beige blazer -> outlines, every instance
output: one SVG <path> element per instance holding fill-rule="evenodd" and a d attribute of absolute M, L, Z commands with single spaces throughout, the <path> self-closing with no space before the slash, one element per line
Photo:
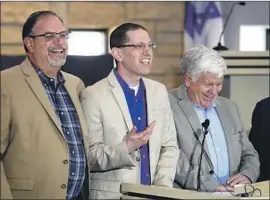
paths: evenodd
<path fill-rule="evenodd" d="M 123 141 L 126 134 L 133 126 L 124 94 L 122 89 L 115 76 L 113 70 L 107 78 L 100 81 L 94 85 L 86 88 L 81 94 L 82 105 L 85 115 L 88 127 L 89 141 L 89 148 L 88 157 L 91 169 L 91 174 L 90 195 L 91 199 L 111 199 L 120 197 L 120 184 L 124 182 L 135 183 L 140 183 L 140 154 L 138 150 L 130 154 L 127 151 L 126 145 Z M 178 150 L 175 130 L 172 113 L 170 109 L 167 90 L 164 85 L 148 79 L 143 78 L 146 88 L 147 110 L 148 124 L 155 120 L 156 124 L 152 134 L 149 140 L 150 164 L 151 178 L 152 184 L 156 185 L 172 187 L 175 174 L 176 165 L 178 158 Z"/>
<path fill-rule="evenodd" d="M 177 167 L 175 181 L 180 187 L 195 190 L 197 186 L 198 159 L 201 151 L 201 143 L 203 136 L 200 122 L 192 103 L 189 99 L 185 88 L 182 86 L 171 91 L 169 96 L 170 102 L 174 117 L 179 145 L 181 150 Z M 237 173 L 241 173 L 250 178 L 252 182 L 255 182 L 259 174 L 259 161 L 257 152 L 253 147 L 248 138 L 243 125 L 237 105 L 233 102 L 223 97 L 217 97 L 215 101 L 217 112 L 223 127 L 228 147 L 229 163 L 229 175 L 231 176 Z M 221 185 L 214 180 L 213 176 L 210 172 L 213 168 L 213 164 L 208 156 L 205 156 L 202 161 L 201 182 L 202 191 L 215 191 L 216 186 Z M 208 155 L 210 156 L 207 146 L 207 142 L 205 142 L 205 148 Z M 200 144 L 196 138 L 197 136 L 200 140 Z"/>
<path fill-rule="evenodd" d="M 65 162 L 69 159 L 68 148 L 59 122 L 44 88 L 36 72 L 27 58 L 21 64 L 1 72 L 1 199 L 6 199 L 13 198 L 17 199 L 21 198 L 32 199 L 66 199 L 66 188 L 63 184 L 67 185 L 69 170 L 69 164 Z M 66 81 L 65 86 L 76 108 L 81 124 L 83 136 L 85 137 L 87 128 L 85 124 L 83 113 L 79 101 L 79 93 L 84 87 L 82 81 L 78 78 L 72 75 L 62 72 Z"/>

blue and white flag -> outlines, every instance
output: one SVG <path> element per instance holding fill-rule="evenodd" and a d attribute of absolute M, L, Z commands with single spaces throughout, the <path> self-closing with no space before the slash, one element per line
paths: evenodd
<path fill-rule="evenodd" d="M 186 2 L 185 9 L 185 24 L 184 43 L 185 51 L 194 46 L 201 44 L 206 46 L 210 48 L 217 46 L 220 34 L 221 34 L 223 26 L 223 22 L 221 14 L 220 2 L 213 2 L 215 1 L 207 2 L 199 2 L 192 1 Z M 223 40 L 220 42 L 224 43 Z"/>

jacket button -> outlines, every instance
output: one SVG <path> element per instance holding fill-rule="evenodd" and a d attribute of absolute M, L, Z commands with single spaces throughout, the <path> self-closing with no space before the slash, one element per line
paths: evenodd
<path fill-rule="evenodd" d="M 61 187 L 63 189 L 67 188 L 66 187 L 66 184 L 62 184 Z"/>
<path fill-rule="evenodd" d="M 64 160 L 63 163 L 66 164 L 68 163 L 68 160 Z"/>
<path fill-rule="evenodd" d="M 136 157 L 136 161 L 140 161 L 140 157 Z"/>

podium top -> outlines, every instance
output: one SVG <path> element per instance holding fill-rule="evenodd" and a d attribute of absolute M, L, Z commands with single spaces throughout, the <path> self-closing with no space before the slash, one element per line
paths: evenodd
<path fill-rule="evenodd" d="M 127 183 L 123 183 L 122 185 L 121 183 L 121 192 L 122 194 L 131 196 L 136 197 L 142 197 L 143 199 L 147 198 L 152 199 L 156 199 L 160 198 L 167 199 L 240 199 L 240 197 L 231 196 L 219 195 L 213 193 L 201 192 L 194 191 L 181 189 L 171 188 L 158 186 L 150 185 L 152 186 L 144 185 Z"/>
<path fill-rule="evenodd" d="M 222 57 L 229 58 L 242 58 L 240 57 L 245 58 L 262 58 L 269 59 L 270 56 L 269 51 L 219 51 L 219 53 Z"/>

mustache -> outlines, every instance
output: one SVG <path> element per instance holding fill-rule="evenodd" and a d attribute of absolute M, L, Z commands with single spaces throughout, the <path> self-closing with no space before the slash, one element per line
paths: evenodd
<path fill-rule="evenodd" d="M 63 49 L 61 50 L 66 50 L 67 47 L 63 45 L 56 45 L 58 46 L 49 47 L 48 49 L 49 51 Z"/>

